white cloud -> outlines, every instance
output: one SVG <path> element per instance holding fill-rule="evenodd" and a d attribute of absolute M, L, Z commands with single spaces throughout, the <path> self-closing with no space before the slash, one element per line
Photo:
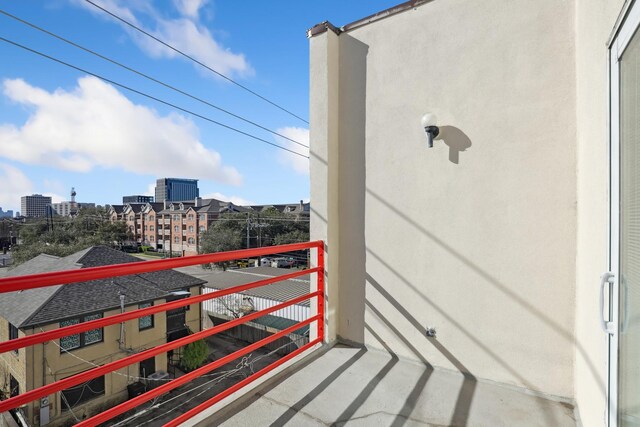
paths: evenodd
<path fill-rule="evenodd" d="M 176 8 L 182 15 L 195 19 L 199 19 L 199 11 L 202 7 L 208 3 L 208 0 L 174 0 L 174 4 Z"/>
<path fill-rule="evenodd" d="M 9 183 L 0 190 L 0 206 L 5 211 L 9 210 L 20 211 L 21 207 L 21 196 L 30 195 L 36 193 L 34 189 L 33 184 L 29 178 L 18 168 L 9 164 L 0 162 L 0 182 Z M 58 194 L 50 192 L 43 192 L 37 191 L 37 193 L 52 197 L 52 202 L 54 203 L 66 200 Z"/>
<path fill-rule="evenodd" d="M 76 172 L 88 172 L 95 168 L 121 169 L 132 173 L 168 176 L 189 174 L 200 179 L 208 179 L 239 186 L 243 179 L 235 168 L 223 164 L 219 153 L 205 147 L 198 139 L 198 129 L 189 119 L 177 114 L 163 116 L 146 106 L 134 104 L 113 87 L 94 77 L 83 77 L 78 80 L 78 85 L 73 91 L 57 90 L 51 93 L 32 86 L 20 79 L 3 81 L 4 94 L 11 100 L 32 110 L 30 117 L 20 128 L 12 124 L 0 124 L 0 157 L 29 164 L 45 165 Z"/>
<path fill-rule="evenodd" d="M 199 15 L 200 9 L 208 2 L 204 0 L 174 0 L 174 4 L 182 16 L 176 19 L 165 19 L 150 1 L 141 1 L 133 2 L 121 0 L 93 0 L 96 4 L 120 16 L 168 44 L 185 53 L 228 77 L 253 75 L 254 71 L 242 53 L 234 53 L 216 40 L 211 33 L 200 21 Z M 181 57 L 181 55 L 143 34 L 122 23 L 123 27 L 139 47 L 150 56 L 157 58 L 167 57 L 168 58 Z M 73 0 L 74 3 L 83 7 L 100 16 L 107 16 L 89 3 L 80 0 Z M 144 25 L 140 17 L 148 18 L 151 22 L 151 26 Z"/>
<path fill-rule="evenodd" d="M 293 127 L 286 127 L 284 128 L 277 129 L 277 132 L 291 139 L 301 143 L 307 146 L 307 148 L 301 146 L 281 137 L 276 136 L 276 141 L 282 146 L 309 157 L 309 130 L 305 128 Z M 280 154 L 280 161 L 285 164 L 293 168 L 297 173 L 309 175 L 309 159 L 304 157 L 293 154 L 282 150 Z"/>
<path fill-rule="evenodd" d="M 153 182 L 149 184 L 145 193 L 144 194 L 144 195 L 151 196 L 155 196 L 155 192 L 156 182 Z"/>
<path fill-rule="evenodd" d="M 44 188 L 48 191 L 51 191 L 57 193 L 63 193 L 66 191 L 64 190 L 70 191 L 70 189 L 65 187 L 64 183 L 61 181 L 53 179 L 45 179 L 43 180 L 43 184 Z"/>
<path fill-rule="evenodd" d="M 52 198 L 52 203 L 59 203 L 65 201 L 69 201 L 70 197 L 66 197 L 55 193 L 49 192 L 44 192 L 43 194 L 44 196 L 48 196 Z"/>
<path fill-rule="evenodd" d="M 237 196 L 227 196 L 218 192 L 214 192 L 200 197 L 204 199 L 213 198 L 222 201 L 228 201 L 232 202 L 235 206 L 244 206 L 256 204 L 253 202 Z"/>
<path fill-rule="evenodd" d="M 32 194 L 33 190 L 32 183 L 22 171 L 15 167 L 5 163 L 0 163 L 0 182 L 6 183 L 0 192 L 0 207 L 2 207 L 4 211 L 11 210 L 20 210 L 20 198 L 23 196 Z"/>

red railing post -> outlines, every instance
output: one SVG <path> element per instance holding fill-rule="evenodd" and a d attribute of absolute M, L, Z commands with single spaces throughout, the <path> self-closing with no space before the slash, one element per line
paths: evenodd
<path fill-rule="evenodd" d="M 317 310 L 319 315 L 321 316 L 318 322 L 318 329 L 317 331 L 318 337 L 324 341 L 325 320 L 325 315 L 324 311 L 325 307 L 324 276 L 325 275 L 324 260 L 324 242 L 320 242 L 318 245 L 317 260 L 319 270 L 317 273 L 317 291 L 319 292 L 319 296 L 317 298 Z"/>

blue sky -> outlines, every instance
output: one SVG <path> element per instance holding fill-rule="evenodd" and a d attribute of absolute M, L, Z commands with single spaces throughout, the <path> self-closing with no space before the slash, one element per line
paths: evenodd
<path fill-rule="evenodd" d="M 20 210 L 20 196 L 33 193 L 50 194 L 55 201 L 68 200 L 71 187 L 76 187 L 78 201 L 117 205 L 125 194 L 151 194 L 156 178 L 168 176 L 199 179 L 200 195 L 223 198 L 238 203 L 281 203 L 309 199 L 308 160 L 221 127 L 0 41 L 0 208 Z M 258 1 L 206 0 L 92 0 L 99 5 L 135 23 L 142 28 L 265 97 L 308 120 L 308 42 L 304 31 L 325 19 L 339 26 L 395 5 L 399 0 Z M 16 1 L 0 0 L 0 9 L 115 60 L 302 143 L 308 144 L 308 125 L 261 100 L 115 20 L 84 0 Z M 305 149 L 133 74 L 0 14 L 0 36 L 261 138 L 303 153 Z"/>

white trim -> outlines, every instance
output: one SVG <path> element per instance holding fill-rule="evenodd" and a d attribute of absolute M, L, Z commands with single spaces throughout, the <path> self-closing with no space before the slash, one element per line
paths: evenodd
<path fill-rule="evenodd" d="M 612 51 L 616 49 L 618 53 L 617 58 L 619 59 L 628 45 L 631 39 L 640 25 L 640 8 L 637 3 L 634 3 L 629 10 L 624 22 L 612 44 Z"/>
<path fill-rule="evenodd" d="M 620 199 L 619 190 L 620 171 L 619 140 L 619 64 L 618 43 L 613 43 L 610 54 L 610 142 L 609 151 L 610 163 L 609 204 L 610 210 L 609 217 L 609 270 L 614 274 L 614 283 L 609 294 L 609 319 L 615 327 L 615 333 L 608 336 L 608 363 L 607 418 L 609 427 L 617 427 L 618 371 L 618 326 L 617 322 L 618 314 L 618 295 L 617 291 L 619 275 L 619 203 Z"/>

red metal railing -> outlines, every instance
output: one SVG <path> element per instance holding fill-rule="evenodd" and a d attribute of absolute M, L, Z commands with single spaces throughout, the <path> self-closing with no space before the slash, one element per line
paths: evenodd
<path fill-rule="evenodd" d="M 310 348 L 323 341 L 324 335 L 324 245 L 322 241 L 310 242 L 201 255 L 190 257 L 105 266 L 68 271 L 55 272 L 0 279 L 0 293 L 94 280 L 203 264 L 214 263 L 307 249 L 317 248 L 317 267 L 293 272 L 285 275 L 261 280 L 215 292 L 195 296 L 57 329 L 30 335 L 0 343 L 0 353 L 2 353 L 142 317 L 190 305 L 312 273 L 317 273 L 317 290 L 268 308 L 132 355 L 45 385 L 0 402 L 0 412 L 16 408 L 35 400 L 86 382 L 94 378 L 216 334 L 295 304 L 316 298 L 317 314 L 290 327 L 162 385 L 79 423 L 82 426 L 93 426 L 107 421 L 154 398 L 172 390 L 299 329 L 314 322 L 317 329 L 317 337 L 304 345 L 166 424 L 168 426 L 175 426 L 185 421 Z"/>

